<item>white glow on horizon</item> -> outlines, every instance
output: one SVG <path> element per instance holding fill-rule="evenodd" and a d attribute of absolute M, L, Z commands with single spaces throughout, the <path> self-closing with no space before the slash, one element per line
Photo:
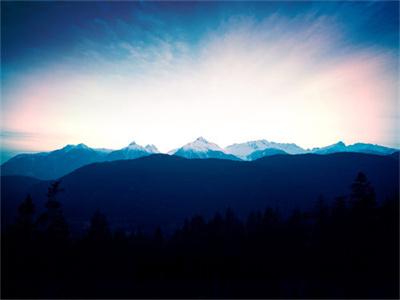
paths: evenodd
<path fill-rule="evenodd" d="M 153 47 L 140 49 L 126 43 L 117 45 L 130 51 L 130 56 L 118 62 L 101 61 L 83 73 L 78 66 L 62 63 L 22 76 L 16 89 L 8 93 L 2 124 L 3 130 L 37 133 L 36 138 L 6 141 L 9 147 L 36 150 L 48 150 L 58 148 L 69 143 L 84 143 L 92 147 L 122 148 L 134 140 L 140 144 L 154 144 L 163 152 L 179 147 L 201 135 L 223 147 L 233 143 L 259 139 L 281 142 L 292 142 L 306 148 L 329 145 L 341 139 L 347 143 L 367 142 L 398 146 L 398 89 L 398 79 L 391 64 L 396 60 L 390 54 L 375 48 L 359 49 L 343 48 L 340 33 L 329 19 L 320 18 L 307 25 L 273 16 L 259 23 L 249 19 L 233 20 L 207 36 L 196 53 L 192 53 L 189 46 L 182 41 L 168 42 L 162 41 Z"/>

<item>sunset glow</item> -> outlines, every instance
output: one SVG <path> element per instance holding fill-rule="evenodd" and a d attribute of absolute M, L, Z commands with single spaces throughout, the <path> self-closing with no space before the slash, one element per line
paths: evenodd
<path fill-rule="evenodd" d="M 100 12 L 85 19 L 55 24 L 67 33 L 64 41 L 62 37 L 43 37 L 39 44 L 28 40 L 26 49 L 19 49 L 18 56 L 9 54 L 15 41 L 6 34 L 2 76 L 1 139 L 3 150 L 14 151 L 38 151 L 54 149 L 69 143 L 84 143 L 94 147 L 121 148 L 133 140 L 141 144 L 152 143 L 165 152 L 201 135 L 223 146 L 236 142 L 259 139 L 281 142 L 292 142 L 306 148 L 331 144 L 341 140 L 347 143 L 366 142 L 399 147 L 398 44 L 393 29 L 399 20 L 385 19 L 389 24 L 376 30 L 381 32 L 366 34 L 369 20 L 399 5 L 395 2 L 375 3 L 348 3 L 327 9 L 323 4 L 308 6 L 299 4 L 290 12 L 282 10 L 276 3 L 267 2 L 247 5 L 200 3 L 196 5 L 180 4 L 189 16 L 170 23 L 172 16 L 160 3 L 126 3 L 130 13 L 116 11 L 112 18 L 103 19 Z M 13 11 L 17 17 L 22 17 L 17 4 L 9 3 L 3 11 Z M 350 9 L 360 12 L 350 21 L 345 15 Z M 80 4 L 70 3 L 66 14 L 79 9 Z M 230 6 L 229 13 L 223 15 L 218 13 L 223 5 Z M 216 17 L 212 23 L 205 17 L 207 9 Z M 54 12 L 61 14 L 62 3 L 54 3 Z M 9 27 L 18 19 L 6 20 Z M 41 12 L 37 7 L 32 13 Z"/>

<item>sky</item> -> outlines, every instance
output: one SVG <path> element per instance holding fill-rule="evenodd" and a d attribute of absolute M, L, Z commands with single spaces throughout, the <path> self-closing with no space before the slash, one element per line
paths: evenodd
<path fill-rule="evenodd" d="M 134 141 L 140 144 L 155 144 L 163 153 L 202 136 L 222 146 L 257 139 L 295 143 L 305 148 L 328 145 L 341 140 L 348 144 L 359 142 L 375 143 L 395 147 L 400 147 L 399 78 L 399 5 L 398 1 L 351 2 L 116 2 L 7 2 L 1 1 L 1 148 L 4 159 L 15 153 L 53 150 L 68 144 L 84 143 L 92 147 L 121 148 Z"/>

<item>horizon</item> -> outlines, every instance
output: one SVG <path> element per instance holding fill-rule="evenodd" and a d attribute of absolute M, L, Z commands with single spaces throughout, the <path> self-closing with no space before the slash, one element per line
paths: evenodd
<path fill-rule="evenodd" d="M 203 136 L 224 148 L 231 144 L 264 139 L 281 143 L 294 143 L 305 149 L 328 146 L 342 140 L 347 145 L 360 142 L 400 149 L 399 128 L 399 29 L 398 2 L 295 2 L 202 2 L 198 3 L 118 2 L 28 3 L 2 2 L 1 136 L 1 163 L 17 153 L 52 151 L 68 144 L 83 143 L 93 148 L 120 149 L 127 146 L 131 136 L 139 145 L 154 144 L 163 154 L 192 141 L 194 136 Z"/>
<path fill-rule="evenodd" d="M 0 159 L 0 164 L 1 164 L 13 157 L 20 154 L 31 154 L 45 152 L 49 152 L 62 149 L 67 146 L 76 146 L 82 144 L 90 148 L 95 149 L 102 149 L 109 150 L 113 151 L 122 149 L 129 146 L 132 143 L 145 147 L 146 146 L 155 146 L 160 154 L 167 154 L 172 151 L 180 148 L 187 144 L 193 143 L 198 139 L 203 138 L 208 142 L 216 144 L 225 150 L 227 147 L 238 144 L 242 144 L 252 142 L 263 141 L 275 143 L 280 144 L 293 144 L 307 151 L 313 149 L 326 147 L 341 143 L 345 144 L 345 146 L 348 146 L 356 144 L 367 144 L 381 146 L 398 150 L 400 149 L 400 147 L 382 144 L 374 143 L 370 143 L 363 141 L 357 141 L 353 143 L 349 143 L 343 140 L 338 140 L 334 142 L 329 144 L 319 145 L 315 144 L 314 146 L 310 147 L 305 147 L 300 144 L 294 142 L 286 141 L 275 141 L 263 138 L 249 140 L 237 141 L 233 141 L 226 144 L 220 144 L 210 139 L 203 136 L 198 136 L 198 137 L 190 139 L 165 150 L 161 150 L 157 144 L 151 142 L 149 143 L 143 143 L 139 142 L 135 139 L 131 140 L 120 147 L 113 148 L 102 146 L 94 146 L 82 141 L 80 142 L 70 143 L 57 145 L 53 148 L 49 148 L 41 150 L 33 151 L 25 150 L 17 151 L 5 151 L 2 148 Z"/>
<path fill-rule="evenodd" d="M 220 145 L 217 143 L 215 143 L 211 140 L 202 136 L 196 138 L 191 140 L 165 151 L 160 150 L 158 146 L 154 143 L 146 144 L 138 143 L 137 141 L 133 140 L 124 146 L 119 148 L 94 147 L 85 143 L 81 143 L 69 144 L 63 145 L 57 148 L 40 151 L 36 151 L 15 153 L 5 156 L 0 157 L 0 162 L 1 164 L 7 161 L 13 157 L 20 154 L 25 154 L 46 153 L 62 149 L 69 146 L 74 146 L 74 147 L 82 145 L 91 149 L 98 150 L 104 150 L 115 151 L 120 150 L 129 146 L 132 144 L 135 144 L 142 147 L 155 146 L 159 152 L 153 154 L 166 154 L 171 155 L 170 152 L 177 150 L 181 148 L 186 145 L 191 144 L 195 142 L 200 139 L 206 140 L 204 142 L 215 144 L 221 148 L 225 152 L 228 147 L 235 145 L 263 141 L 267 142 L 280 144 L 295 145 L 306 151 L 310 151 L 343 143 L 346 147 L 357 144 L 368 144 L 377 146 L 381 146 L 394 149 L 399 151 L 399 148 L 386 146 L 386 145 L 367 143 L 361 141 L 354 143 L 347 143 L 341 140 L 331 144 L 327 145 L 321 145 L 310 148 L 306 148 L 299 145 L 295 143 L 287 142 L 278 142 L 265 139 L 252 140 L 248 140 L 243 142 L 236 142 L 230 143 L 226 145 Z"/>

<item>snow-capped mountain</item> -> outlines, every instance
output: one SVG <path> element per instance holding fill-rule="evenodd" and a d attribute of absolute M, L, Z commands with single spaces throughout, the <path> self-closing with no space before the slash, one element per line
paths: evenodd
<path fill-rule="evenodd" d="M 388 155 L 398 151 L 398 149 L 396 149 L 379 145 L 373 144 L 359 143 L 355 143 L 355 144 L 347 146 L 348 151 L 351 152 L 355 152 L 372 154 L 383 155 Z"/>
<path fill-rule="evenodd" d="M 19 154 L 2 164 L 1 169 L 2 175 L 19 175 L 30 176 L 42 179 L 55 179 L 73 171 L 85 165 L 97 162 L 130 159 L 134 159 L 160 152 L 154 145 L 141 146 L 133 142 L 121 149 L 117 150 L 91 148 L 84 144 L 68 145 L 60 149 L 54 151 L 28 154 Z M 213 158 L 235 160 L 241 159 L 250 161 L 258 159 L 265 156 L 269 156 L 279 154 L 301 154 L 305 153 L 324 154 L 328 154 L 340 152 L 350 152 L 365 153 L 379 155 L 390 155 L 399 151 L 396 149 L 373 144 L 359 143 L 348 145 L 340 142 L 324 147 L 305 150 L 295 144 L 270 142 L 265 140 L 251 141 L 244 143 L 230 145 L 224 149 L 214 143 L 208 141 L 201 136 L 195 140 L 177 149 L 168 152 L 171 154 L 187 158 Z"/>
<path fill-rule="evenodd" d="M 281 150 L 289 154 L 299 154 L 306 153 L 306 150 L 293 143 L 278 143 L 272 142 L 265 140 L 258 140 L 256 141 L 251 141 L 243 143 L 233 144 L 225 148 L 225 152 L 246 160 L 253 152 L 268 149 L 274 149 Z"/>
<path fill-rule="evenodd" d="M 88 146 L 82 143 L 75 145 L 69 144 L 64 147 L 61 149 L 59 149 L 65 152 L 77 150 L 86 150 L 91 149 Z"/>
<path fill-rule="evenodd" d="M 96 151 L 105 153 L 109 153 L 115 150 L 112 149 L 102 148 L 92 148 Z"/>
<path fill-rule="evenodd" d="M 156 146 L 152 144 L 149 144 L 144 147 L 147 152 L 152 153 L 160 153 Z"/>
<path fill-rule="evenodd" d="M 388 155 L 398 151 L 397 149 L 386 147 L 380 145 L 363 143 L 357 143 L 346 146 L 344 142 L 339 141 L 339 142 L 325 147 L 319 148 L 315 148 L 311 149 L 310 153 L 323 154 L 327 154 L 341 152 L 352 152 L 372 154 L 381 155 Z"/>
<path fill-rule="evenodd" d="M 76 145 L 67 145 L 60 149 L 54 151 L 29 154 L 20 154 L 10 159 L 1 166 L 2 175 L 22 175 L 35 177 L 41 179 L 54 179 L 62 176 L 84 165 L 105 160 L 109 152 L 98 151 L 89 147 L 84 144 L 78 144 Z"/>
<path fill-rule="evenodd" d="M 138 158 L 144 156 L 156 153 L 159 153 L 158 149 L 153 145 L 147 145 L 144 147 L 138 144 L 134 141 L 128 145 L 128 146 L 118 150 L 113 151 L 107 155 L 107 160 L 133 159 Z"/>
<path fill-rule="evenodd" d="M 5 162 L 1 167 L 1 171 L 2 175 L 22 175 L 35 177 L 41 179 L 55 179 L 73 171 L 78 168 L 91 163 L 125 159 L 132 159 L 152 154 L 158 152 L 157 148 L 153 145 L 148 145 L 143 147 L 133 142 L 126 147 L 119 150 L 113 150 L 101 148 L 99 149 L 91 148 L 84 144 L 68 145 L 60 149 L 54 151 L 29 154 L 20 154 Z"/>
<path fill-rule="evenodd" d="M 180 148 L 170 151 L 169 154 L 175 155 L 183 157 L 192 159 L 193 158 L 202 158 L 200 159 L 209 158 L 214 158 L 236 160 L 240 160 L 235 156 L 224 152 L 224 150 L 216 144 L 208 141 L 204 137 L 200 137 L 193 141 L 184 145 Z"/>
<path fill-rule="evenodd" d="M 208 141 L 204 138 L 203 137 L 199 137 L 194 141 L 184 145 L 182 148 L 183 150 L 187 151 L 191 150 L 199 152 L 216 151 L 222 151 L 223 153 L 223 149 L 216 144 Z"/>
<path fill-rule="evenodd" d="M 309 149 L 306 150 L 293 143 L 277 143 L 264 140 L 259 140 L 257 141 L 251 141 L 244 143 L 234 144 L 225 148 L 225 152 L 232 154 L 244 160 L 254 160 L 266 156 L 277 154 L 303 154 L 307 153 L 324 154 L 328 154 L 340 152 L 352 152 L 373 154 L 380 155 L 389 155 L 399 150 L 396 149 L 372 144 L 360 143 L 356 143 L 352 145 L 345 145 L 345 143 L 341 141 L 325 147 Z M 284 152 L 283 153 L 275 152 L 279 150 Z"/>

